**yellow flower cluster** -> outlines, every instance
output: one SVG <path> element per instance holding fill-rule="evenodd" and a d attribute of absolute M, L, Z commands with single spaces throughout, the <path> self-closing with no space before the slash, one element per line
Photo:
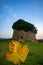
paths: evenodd
<path fill-rule="evenodd" d="M 27 45 L 22 46 L 20 42 L 18 41 L 11 41 L 9 45 L 9 47 L 10 53 L 5 53 L 5 56 L 6 60 L 13 62 L 15 64 L 19 64 L 20 65 L 20 62 L 25 62 L 26 59 L 28 54 L 29 50 Z"/>

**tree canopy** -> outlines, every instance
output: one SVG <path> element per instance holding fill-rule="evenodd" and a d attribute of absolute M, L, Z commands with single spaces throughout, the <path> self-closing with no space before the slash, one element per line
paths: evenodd
<path fill-rule="evenodd" d="M 37 32 L 37 31 L 36 27 L 32 24 L 21 19 L 17 20 L 16 22 L 14 22 L 12 26 L 13 30 L 15 29 L 18 30 L 30 31 L 31 31 L 36 34 Z"/>

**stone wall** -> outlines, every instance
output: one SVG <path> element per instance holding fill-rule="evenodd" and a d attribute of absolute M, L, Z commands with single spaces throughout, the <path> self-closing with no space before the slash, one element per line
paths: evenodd
<path fill-rule="evenodd" d="M 36 42 L 36 36 L 35 38 L 36 35 L 32 32 L 31 31 L 27 32 L 26 32 L 23 30 L 17 31 L 19 30 L 14 30 L 13 33 L 13 38 L 17 40 L 24 40 Z"/>

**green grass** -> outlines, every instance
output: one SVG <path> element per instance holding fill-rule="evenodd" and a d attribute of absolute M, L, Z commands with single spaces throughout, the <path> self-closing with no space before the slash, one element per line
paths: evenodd
<path fill-rule="evenodd" d="M 30 50 L 26 60 L 25 63 L 20 63 L 20 65 L 43 65 L 43 43 L 36 43 L 24 41 L 23 43 L 22 41 L 22 45 L 23 45 L 27 44 L 29 48 L 29 50 Z M 11 62 L 8 62 L 4 57 L 4 53 L 9 51 L 8 48 L 9 42 L 11 41 L 7 40 L 2 40 L 4 41 L 0 41 L 0 65 L 15 65 Z"/>

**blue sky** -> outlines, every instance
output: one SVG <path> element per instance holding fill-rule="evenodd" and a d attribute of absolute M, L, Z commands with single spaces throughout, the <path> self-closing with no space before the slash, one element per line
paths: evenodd
<path fill-rule="evenodd" d="M 13 23 L 19 19 L 22 19 L 33 24 L 37 27 L 38 33 L 37 31 L 36 38 L 39 39 L 43 39 L 43 0 L 0 0 L 0 38 L 11 38 L 13 33 L 12 27 Z"/>

